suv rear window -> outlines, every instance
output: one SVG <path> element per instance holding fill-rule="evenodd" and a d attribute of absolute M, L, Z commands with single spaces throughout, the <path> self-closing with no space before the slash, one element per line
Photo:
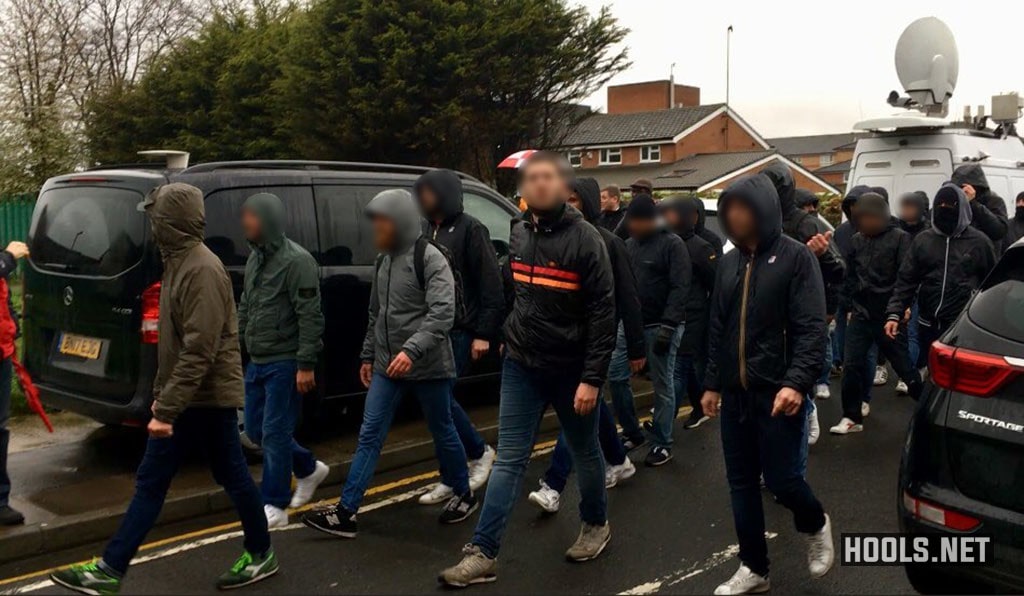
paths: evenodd
<path fill-rule="evenodd" d="M 37 201 L 29 234 L 32 263 L 43 270 L 79 275 L 112 277 L 118 275 L 139 262 L 144 254 L 146 219 L 135 207 L 144 198 L 140 192 L 118 188 L 86 186 L 75 186 L 49 190 L 43 193 Z"/>
<path fill-rule="evenodd" d="M 1024 341 L 1024 247 L 1009 250 L 986 281 L 981 292 L 972 303 L 968 314 L 971 320 L 980 327 L 994 334 L 1016 341 Z"/>

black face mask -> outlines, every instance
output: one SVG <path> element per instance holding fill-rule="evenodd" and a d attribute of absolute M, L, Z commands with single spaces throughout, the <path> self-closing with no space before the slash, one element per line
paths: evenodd
<path fill-rule="evenodd" d="M 938 230 L 947 235 L 952 235 L 956 230 L 959 219 L 959 210 L 957 204 L 937 204 L 934 210 L 933 223 Z"/>
<path fill-rule="evenodd" d="M 1015 219 L 1020 220 L 1024 220 L 1024 205 L 1017 204 L 1015 209 L 1015 213 L 1014 215 Z"/>

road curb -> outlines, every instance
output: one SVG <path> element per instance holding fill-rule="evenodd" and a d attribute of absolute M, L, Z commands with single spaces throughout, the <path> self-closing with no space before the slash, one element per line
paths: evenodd
<path fill-rule="evenodd" d="M 68 517 L 55 522 L 42 523 L 13 528 L 0 532 L 0 563 L 8 563 L 36 556 L 49 554 L 105 540 L 113 536 L 123 517 L 125 511 L 118 506 Z M 214 485 L 190 493 L 169 498 L 165 503 L 156 527 L 182 522 L 202 516 L 226 512 L 232 509 L 231 501 L 219 486 Z M 377 473 L 384 473 L 426 462 L 435 459 L 433 440 L 426 440 L 383 451 L 377 465 Z M 336 494 L 344 480 L 351 458 L 340 461 L 328 461 L 331 470 L 317 495 Z M 558 429 L 558 421 L 550 409 L 539 427 L 542 435 L 552 439 Z M 477 428 L 489 444 L 495 444 L 497 437 L 497 423 Z M 645 410 L 650 404 L 650 392 L 636 394 L 638 406 Z"/>

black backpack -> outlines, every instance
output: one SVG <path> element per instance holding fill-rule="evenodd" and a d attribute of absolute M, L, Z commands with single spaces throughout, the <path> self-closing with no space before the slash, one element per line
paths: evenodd
<path fill-rule="evenodd" d="M 415 243 L 413 259 L 414 269 L 418 284 L 421 290 L 426 291 L 425 266 L 425 253 L 428 245 L 432 245 L 443 255 L 447 262 L 454 278 L 455 302 L 455 324 L 462 322 L 466 315 L 466 311 L 463 282 L 461 273 L 457 267 L 451 252 L 446 246 L 424 236 L 420 236 Z M 383 255 L 379 255 L 376 262 L 376 269 L 379 270 Z"/>

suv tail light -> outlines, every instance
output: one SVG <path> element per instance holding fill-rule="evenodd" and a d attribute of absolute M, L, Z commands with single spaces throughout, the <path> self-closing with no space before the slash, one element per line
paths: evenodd
<path fill-rule="evenodd" d="M 932 344 L 929 354 L 929 369 L 933 383 L 942 388 L 979 397 L 989 397 L 1024 372 L 1016 359 L 950 346 L 937 341 Z"/>
<path fill-rule="evenodd" d="M 152 344 L 158 343 L 159 300 L 160 299 L 161 283 L 156 282 L 144 290 L 141 297 L 142 308 L 141 335 L 141 343 Z"/>
<path fill-rule="evenodd" d="M 954 511 L 945 509 L 938 505 L 924 500 L 915 498 L 905 491 L 903 495 L 903 503 L 906 510 L 916 518 L 954 530 L 961 531 L 969 531 L 978 527 L 981 523 L 979 519 Z"/>

